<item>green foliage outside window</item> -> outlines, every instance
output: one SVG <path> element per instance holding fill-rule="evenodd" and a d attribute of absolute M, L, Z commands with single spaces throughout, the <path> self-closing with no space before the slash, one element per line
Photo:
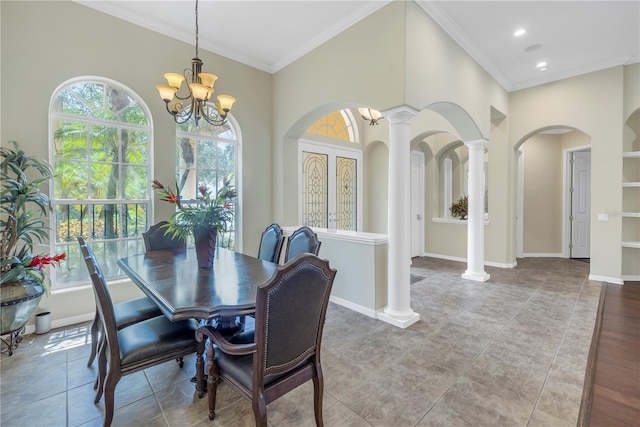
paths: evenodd
<path fill-rule="evenodd" d="M 142 252 L 141 233 L 149 227 L 147 216 L 150 203 L 150 178 L 149 174 L 150 128 L 146 112 L 131 94 L 117 85 L 101 81 L 77 81 L 62 88 L 56 95 L 51 112 L 53 135 L 52 163 L 54 168 L 53 201 L 56 210 L 55 235 L 55 248 L 68 252 L 69 258 L 65 268 L 57 270 L 57 285 L 86 280 L 86 273 L 77 245 L 77 237 L 81 235 L 92 244 L 108 279 L 122 275 L 114 261 L 132 251 Z"/>

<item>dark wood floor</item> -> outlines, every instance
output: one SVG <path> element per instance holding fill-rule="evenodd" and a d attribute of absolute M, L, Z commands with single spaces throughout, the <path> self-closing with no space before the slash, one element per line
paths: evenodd
<path fill-rule="evenodd" d="M 588 366 L 579 425 L 596 427 L 631 426 L 640 426 L 640 282 L 626 282 L 624 286 L 614 285 L 605 285 L 601 298 L 598 318 Z"/>

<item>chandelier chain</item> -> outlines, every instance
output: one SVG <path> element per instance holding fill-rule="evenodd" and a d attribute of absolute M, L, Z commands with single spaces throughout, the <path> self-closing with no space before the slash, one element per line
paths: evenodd
<path fill-rule="evenodd" d="M 214 126 L 223 126 L 227 121 L 227 115 L 236 99 L 229 95 L 217 95 L 217 101 L 208 102 L 214 91 L 213 86 L 217 79 L 216 75 L 202 72 L 202 62 L 199 58 L 199 17 L 198 0 L 195 0 L 195 45 L 196 53 L 191 62 L 191 68 L 185 68 L 182 75 L 175 73 L 165 73 L 168 84 L 160 84 L 156 86 L 168 112 L 172 115 L 176 123 L 183 124 L 193 117 L 197 128 L 199 120 L 203 118 L 207 122 Z M 183 85 L 184 81 L 187 92 L 184 97 L 177 93 Z"/>
<path fill-rule="evenodd" d="M 196 35 L 195 39 L 196 57 L 197 59 L 199 56 L 199 47 L 198 49 L 199 44 L 199 40 L 198 19 L 198 0 L 196 0 L 195 5 L 195 35 Z"/>

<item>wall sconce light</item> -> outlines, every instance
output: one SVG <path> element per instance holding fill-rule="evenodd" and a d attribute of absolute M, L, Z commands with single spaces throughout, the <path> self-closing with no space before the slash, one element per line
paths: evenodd
<path fill-rule="evenodd" d="M 370 122 L 369 124 L 372 125 L 377 125 L 379 120 L 383 119 L 384 118 L 380 112 L 376 110 L 369 108 L 358 108 L 358 111 L 363 119 Z"/>

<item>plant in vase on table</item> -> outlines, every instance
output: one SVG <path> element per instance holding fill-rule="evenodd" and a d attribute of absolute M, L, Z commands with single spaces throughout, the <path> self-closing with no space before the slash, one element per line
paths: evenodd
<path fill-rule="evenodd" d="M 12 334 L 9 342 L 4 341 L 10 355 L 20 341 L 20 334 L 36 308 L 43 294 L 49 291 L 49 281 L 45 268 L 50 265 L 54 266 L 66 258 L 65 253 L 51 255 L 34 253 L 34 247 L 48 240 L 50 228 L 46 225 L 45 218 L 52 211 L 49 197 L 40 191 L 40 187 L 54 177 L 51 168 L 46 161 L 28 155 L 22 150 L 17 142 L 12 141 L 9 146 L 0 148 L 1 159 L 0 170 L 2 185 L 2 191 L 0 197 L 0 268 L 1 316 L 0 335 Z M 33 175 L 37 177 L 30 180 Z"/>
<path fill-rule="evenodd" d="M 233 202 L 236 196 L 235 188 L 232 183 L 234 177 L 230 176 L 224 179 L 222 186 L 214 195 L 211 189 L 206 184 L 199 184 L 196 200 L 183 200 L 180 193 L 180 188 L 177 182 L 175 192 L 169 187 L 163 185 L 157 179 L 153 181 L 153 189 L 158 192 L 162 200 L 176 205 L 176 209 L 169 219 L 165 229 L 167 234 L 185 239 L 189 236 L 194 236 L 199 268 L 212 268 L 213 260 L 218 233 L 225 233 L 229 226 L 233 224 L 234 214 Z"/>

